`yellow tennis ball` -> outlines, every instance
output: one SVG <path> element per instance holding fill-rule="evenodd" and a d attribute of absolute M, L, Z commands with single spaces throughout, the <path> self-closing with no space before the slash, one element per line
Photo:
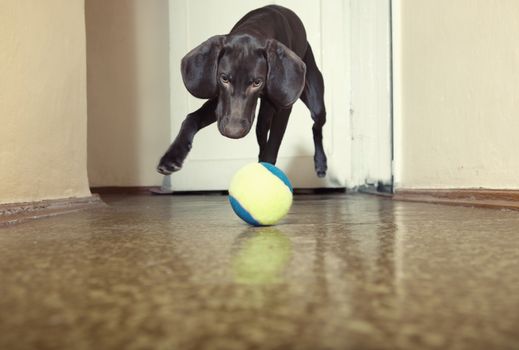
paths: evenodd
<path fill-rule="evenodd" d="M 293 198 L 293 190 L 290 182 L 287 176 L 278 168 L 271 164 L 262 162 L 260 163 L 251 163 L 238 170 L 232 179 L 229 188 L 229 200 L 233 209 L 238 216 L 250 225 L 259 226 L 263 226 L 274 225 L 287 214 L 291 206 Z"/>

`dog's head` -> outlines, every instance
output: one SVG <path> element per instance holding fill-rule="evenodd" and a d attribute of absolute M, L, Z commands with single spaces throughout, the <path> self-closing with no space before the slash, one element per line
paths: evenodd
<path fill-rule="evenodd" d="M 229 35 L 227 36 L 214 36 L 192 50 L 182 59 L 181 70 L 184 83 L 189 92 L 196 97 L 206 99 L 218 98 L 216 113 L 219 132 L 225 136 L 232 138 L 240 138 L 245 136 L 250 130 L 254 120 L 257 101 L 260 96 L 264 96 L 278 108 L 286 108 L 292 105 L 298 99 L 304 88 L 306 67 L 303 61 L 292 51 L 281 43 L 273 39 L 261 41 L 249 35 Z"/>

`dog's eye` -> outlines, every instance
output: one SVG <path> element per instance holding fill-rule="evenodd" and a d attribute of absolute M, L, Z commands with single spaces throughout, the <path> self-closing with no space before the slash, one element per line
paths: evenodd
<path fill-rule="evenodd" d="M 222 83 L 227 84 L 229 83 L 229 77 L 227 76 L 228 75 L 222 74 L 220 78 L 221 78 Z"/>
<path fill-rule="evenodd" d="M 261 86 L 262 82 L 262 80 L 260 79 L 255 79 L 253 82 L 253 87 L 257 87 L 256 88 L 260 86 Z"/>

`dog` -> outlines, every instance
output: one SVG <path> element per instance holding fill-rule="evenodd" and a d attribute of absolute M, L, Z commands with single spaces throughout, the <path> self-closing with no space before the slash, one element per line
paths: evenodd
<path fill-rule="evenodd" d="M 322 75 L 316 64 L 312 50 L 307 40 L 305 29 L 302 22 L 294 12 L 281 6 L 271 5 L 251 11 L 238 21 L 228 35 L 213 36 L 189 52 L 181 61 L 181 71 L 184 85 L 193 96 L 207 100 L 201 108 L 189 114 L 182 123 L 180 130 L 174 141 L 160 160 L 157 170 L 160 174 L 168 175 L 181 169 L 191 148 L 195 134 L 201 129 L 217 121 L 219 133 L 234 140 L 246 136 L 253 125 L 258 99 L 260 102 L 256 131 L 257 140 L 259 147 L 259 161 L 275 164 L 293 104 L 300 98 L 310 111 L 313 120 L 314 162 L 315 170 L 318 177 L 325 177 L 327 169 L 327 161 L 322 142 L 322 129 L 326 119 L 324 99 L 324 84 Z"/>

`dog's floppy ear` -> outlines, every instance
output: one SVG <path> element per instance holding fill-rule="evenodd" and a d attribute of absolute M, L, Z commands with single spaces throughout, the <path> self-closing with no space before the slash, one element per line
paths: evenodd
<path fill-rule="evenodd" d="M 196 97 L 206 99 L 214 98 L 217 94 L 217 73 L 218 59 L 223 46 L 224 35 L 218 35 L 210 38 L 189 52 L 181 61 L 181 71 L 184 84 L 189 92 Z"/>
<path fill-rule="evenodd" d="M 279 107 L 288 107 L 295 103 L 300 96 L 304 88 L 305 84 L 306 65 L 294 52 L 284 45 L 276 40 L 272 39 L 267 41 L 266 52 L 268 67 L 266 86 L 266 90 L 269 100 Z"/>

